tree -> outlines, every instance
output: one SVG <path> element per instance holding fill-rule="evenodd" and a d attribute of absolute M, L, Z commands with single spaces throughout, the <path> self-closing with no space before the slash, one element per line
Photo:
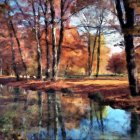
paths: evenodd
<path fill-rule="evenodd" d="M 62 46 L 64 35 L 64 21 L 66 22 L 67 17 L 66 14 L 68 14 L 70 8 L 72 3 L 75 0 L 62 0 L 58 1 L 54 0 L 49 0 L 50 8 L 51 22 L 50 20 L 51 26 L 51 32 L 52 54 L 52 80 L 55 80 L 57 77 L 59 69 L 60 59 L 61 61 Z M 57 28 L 59 32 L 59 35 L 58 42 L 56 38 Z M 59 11 L 59 12 L 56 11 L 60 10 Z"/>
<path fill-rule="evenodd" d="M 133 36 L 130 32 L 126 33 L 124 35 L 125 45 L 126 57 L 128 73 L 129 85 L 132 97 L 133 96 L 138 95 L 139 89 L 138 91 L 138 86 L 137 73 L 134 55 L 134 51 Z M 121 28 L 123 32 L 123 34 L 125 29 L 126 30 L 133 29 L 134 25 L 134 8 L 129 6 L 131 5 L 130 4 L 128 0 L 115 0 L 115 4 L 117 12 L 117 14 L 120 24 Z M 78 0 L 77 3 L 80 7 L 83 7 L 82 3 L 83 4 L 81 0 Z M 90 4 L 96 1 L 89 0 L 89 4 L 87 1 L 83 3 L 86 3 L 86 5 L 92 5 Z M 106 0 L 101 1 L 102 2 Z M 124 5 L 124 9 L 123 7 Z M 125 20 L 124 18 L 125 16 Z M 99 51 L 100 53 L 100 50 Z"/>
<path fill-rule="evenodd" d="M 56 63 L 56 57 L 57 59 L 56 52 L 56 34 L 55 19 L 55 13 L 54 0 L 49 0 L 50 5 L 51 17 L 51 32 L 52 46 L 52 80 L 55 80 L 56 76 L 57 65 L 56 67 L 57 64 Z"/>
<path fill-rule="evenodd" d="M 108 26 L 109 19 L 105 18 L 111 13 L 107 8 L 108 5 L 110 8 L 110 3 L 107 2 L 109 1 L 102 0 L 98 1 L 94 0 L 90 0 L 85 2 L 83 2 L 81 0 L 77 1 L 77 6 L 83 7 L 85 8 L 77 12 L 77 18 L 80 14 L 80 25 L 77 26 L 80 28 L 80 32 L 81 30 L 85 33 L 82 34 L 86 34 L 87 41 L 88 57 L 87 68 L 88 76 L 92 76 L 91 75 L 93 68 L 93 64 L 95 60 L 95 56 L 94 58 L 95 54 L 97 58 L 96 59 L 97 62 L 95 67 L 94 68 L 96 67 L 96 77 L 98 77 L 100 69 L 101 51 L 101 47 L 103 47 L 103 43 L 101 40 L 101 36 L 102 36 L 106 33 L 106 29 L 107 29 L 109 25 Z M 95 51 L 96 47 L 97 45 L 97 51 Z M 95 36 L 94 38 L 91 36 Z M 78 7 L 77 10 L 79 9 Z"/>
<path fill-rule="evenodd" d="M 128 32 L 124 32 L 127 30 L 134 29 L 134 8 L 130 6 L 129 0 L 115 0 L 115 4 L 117 12 L 117 14 L 120 24 L 122 31 L 124 34 L 125 47 L 126 57 L 127 65 L 128 75 L 130 91 L 132 96 L 135 96 L 139 95 L 138 82 L 137 76 L 137 72 L 135 60 L 134 43 L 134 38 L 132 34 L 133 33 Z M 124 7 L 124 8 L 121 7 L 122 3 Z M 125 18 L 124 20 L 124 16 L 125 14 Z"/>
<path fill-rule="evenodd" d="M 79 16 L 80 14 L 80 23 L 81 21 L 80 27 L 83 27 L 84 29 L 83 33 L 84 32 L 87 32 L 83 34 L 82 37 L 86 38 L 87 42 L 86 40 L 87 44 L 88 56 L 87 71 L 87 75 L 90 76 L 91 76 L 92 72 L 92 66 L 94 61 L 93 61 L 96 44 L 98 31 L 97 25 L 96 24 L 95 27 L 92 26 L 94 26 L 93 24 L 93 23 L 97 24 L 95 22 L 93 19 L 95 18 L 90 18 L 94 16 L 94 15 L 88 14 L 89 12 L 89 10 L 85 11 L 87 10 L 83 10 L 76 15 Z M 95 39 L 93 36 L 91 33 L 91 32 L 93 29 L 94 28 L 95 28 L 96 32 L 95 35 Z"/>
<path fill-rule="evenodd" d="M 41 55 L 41 51 L 40 36 L 40 24 L 39 26 L 40 22 L 39 24 L 40 16 L 40 10 L 39 6 L 35 7 L 35 3 L 36 4 L 34 0 L 32 0 L 31 3 L 33 12 L 34 24 L 35 38 L 36 38 L 37 46 L 36 50 L 37 54 L 37 61 L 38 65 L 37 70 L 37 77 L 38 79 L 42 79 L 42 68 Z"/>
<path fill-rule="evenodd" d="M 27 77 L 27 67 L 25 62 L 23 58 L 23 52 L 22 52 L 20 40 L 17 34 L 18 34 L 17 29 L 17 27 L 16 29 L 14 25 L 16 25 L 16 21 L 15 21 L 14 17 L 16 14 L 12 17 L 11 14 L 13 11 L 11 10 L 13 10 L 11 6 L 8 10 L 7 15 L 8 13 L 8 19 L 10 24 L 10 28 L 12 31 L 17 44 L 19 53 L 21 60 L 22 65 L 24 69 L 26 77 Z M 10 1 L 9 0 L 5 0 L 5 4 L 8 5 L 10 5 Z"/>
<path fill-rule="evenodd" d="M 45 36 L 46 48 L 45 46 L 46 50 L 46 66 L 45 75 L 46 79 L 49 79 L 51 77 L 51 73 L 49 72 L 51 72 L 50 63 L 51 63 L 50 59 L 51 55 L 49 45 L 48 35 L 49 31 L 48 33 L 48 28 L 50 23 L 49 22 L 49 4 L 48 0 L 45 1 L 44 3 L 40 0 L 39 1 L 39 3 L 42 10 L 44 20 Z"/>
<path fill-rule="evenodd" d="M 112 72 L 116 74 L 119 74 L 127 72 L 126 71 L 126 62 L 124 58 L 124 54 L 118 53 L 114 54 L 110 57 L 110 58 L 108 62 L 107 69 Z"/>
<path fill-rule="evenodd" d="M 1 7 L 4 8 L 4 11 L 1 16 L 5 17 L 4 18 L 4 21 L 7 26 L 7 29 L 9 33 L 8 38 L 9 36 L 9 42 L 11 47 L 12 57 L 12 67 L 15 74 L 17 80 L 19 80 L 19 73 L 17 69 L 17 66 L 15 56 L 15 50 L 13 37 L 15 37 L 15 30 L 12 29 L 14 29 L 13 24 L 11 19 L 12 17 L 10 15 L 10 7 L 7 0 L 5 0 L 3 4 L 5 6 Z M 6 18 L 7 17 L 9 18 Z"/>
<path fill-rule="evenodd" d="M 19 73 L 17 69 L 17 66 L 15 58 L 15 49 L 13 39 L 13 35 L 11 31 L 11 24 L 10 23 L 8 24 L 9 30 L 9 35 L 11 39 L 10 41 L 11 43 L 10 47 L 11 45 L 12 57 L 12 64 L 13 70 L 15 74 L 17 82 L 19 79 Z"/>

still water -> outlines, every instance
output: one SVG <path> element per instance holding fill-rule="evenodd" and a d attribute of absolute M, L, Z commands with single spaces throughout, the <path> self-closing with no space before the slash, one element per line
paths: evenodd
<path fill-rule="evenodd" d="M 140 131 L 139 118 L 140 118 L 137 114 L 127 111 L 119 109 L 114 109 L 109 106 L 102 106 L 96 103 L 92 100 L 85 96 L 78 94 L 75 95 L 71 93 L 63 93 L 56 91 L 43 92 L 26 90 L 21 89 L 17 88 L 8 87 L 0 85 L 0 140 L 62 140 L 139 140 L 140 138 L 139 129 Z"/>

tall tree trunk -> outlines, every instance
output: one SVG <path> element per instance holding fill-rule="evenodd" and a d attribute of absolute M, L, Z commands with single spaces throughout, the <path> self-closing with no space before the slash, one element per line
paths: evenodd
<path fill-rule="evenodd" d="M 133 36 L 131 35 L 124 35 L 125 45 L 126 45 L 125 49 L 126 57 L 127 64 L 128 76 L 130 91 L 132 96 L 138 95 L 139 90 L 138 89 L 138 84 L 137 75 L 137 71 L 135 61 L 135 55 L 133 41 Z"/>
<path fill-rule="evenodd" d="M 54 25 L 52 27 L 52 42 L 53 40 L 52 45 L 52 80 L 56 80 L 57 68 L 57 59 L 56 61 L 57 57 L 56 42 L 56 29 Z"/>
<path fill-rule="evenodd" d="M 60 23 L 60 28 L 59 41 L 58 45 L 57 58 L 57 74 L 58 76 L 59 66 L 60 60 L 61 60 L 62 46 L 64 35 L 64 24 L 63 17 L 65 13 L 64 14 L 64 9 L 65 1 L 61 0 L 60 3 L 61 16 Z"/>
<path fill-rule="evenodd" d="M 57 58 L 56 54 L 57 56 L 56 49 L 56 36 L 55 21 L 55 11 L 54 4 L 54 0 L 50 0 L 49 2 L 50 2 L 51 17 L 51 21 L 52 27 L 51 31 L 52 35 L 52 80 L 55 80 L 56 76 L 57 64 L 56 58 Z"/>
<path fill-rule="evenodd" d="M 115 2 L 116 6 L 117 14 L 118 12 L 118 17 L 120 24 L 121 27 L 124 34 L 125 47 L 126 57 L 127 65 L 128 75 L 129 85 L 130 91 L 132 96 L 136 96 L 139 95 L 138 84 L 137 73 L 135 60 L 134 45 L 133 35 L 131 33 L 127 33 L 124 31 L 131 29 L 135 28 L 134 27 L 134 9 L 130 7 L 129 2 L 128 0 L 123 0 L 124 8 L 125 15 L 126 21 L 124 21 L 123 16 L 123 11 L 121 7 L 121 2 L 120 0 L 116 0 Z"/>
<path fill-rule="evenodd" d="M 18 80 L 19 82 L 19 74 L 17 68 L 15 57 L 15 49 L 13 39 L 13 34 L 11 32 L 11 23 L 10 21 L 8 26 L 9 30 L 9 35 L 11 39 L 10 43 L 11 41 L 11 45 L 12 57 L 12 64 L 13 70 L 15 74 L 17 82 Z"/>
<path fill-rule="evenodd" d="M 99 16 L 100 20 L 99 26 L 97 30 L 98 36 L 98 42 L 97 55 L 97 64 L 96 73 L 96 77 L 100 76 L 99 75 L 100 65 L 100 60 L 101 46 L 101 30 L 104 17 L 103 14 L 104 11 L 102 10 L 100 14 L 100 18 Z"/>
<path fill-rule="evenodd" d="M 19 52 L 21 59 L 23 67 L 25 72 L 26 77 L 27 79 L 27 67 L 25 62 L 24 61 L 21 48 L 20 42 L 18 37 L 17 36 L 16 31 L 13 24 L 12 20 L 10 20 L 11 26 L 11 28 L 14 34 L 14 36 L 16 40 L 18 47 Z"/>
<path fill-rule="evenodd" d="M 22 55 L 22 50 L 21 49 L 19 38 L 17 37 L 16 31 L 14 27 L 12 20 L 11 20 L 10 11 L 8 11 L 8 21 L 9 21 L 9 25 L 8 25 L 9 27 L 8 27 L 10 32 L 11 32 L 12 29 L 12 32 L 13 32 L 15 38 L 18 46 L 18 49 L 20 54 L 21 60 L 22 61 L 22 64 L 25 71 L 25 74 L 27 76 L 27 66 L 26 66 L 26 63 L 24 62 L 23 55 Z M 8 0 L 5 0 L 5 4 L 8 5 Z M 17 80 L 19 80 L 19 74 L 17 74 L 17 76 L 16 77 L 18 77 Z M 12 33 L 10 33 L 11 34 L 11 39 L 13 35 L 12 35 Z M 14 48 L 12 50 L 14 50 Z M 14 47 L 13 45 L 12 46 Z M 15 54 L 14 55 L 15 55 Z M 15 57 L 15 56 L 14 56 Z M 14 59 L 14 58 L 13 59 Z M 14 68 L 15 69 L 15 68 Z M 18 72 L 17 72 L 18 73 Z"/>
<path fill-rule="evenodd" d="M 37 71 L 37 77 L 38 79 L 42 79 L 42 66 L 41 62 L 42 64 L 41 59 L 41 47 L 39 37 L 39 33 L 37 29 L 35 29 L 36 31 L 35 30 L 37 44 L 37 64 L 38 62 Z"/>
<path fill-rule="evenodd" d="M 48 36 L 48 23 L 46 18 L 45 20 L 45 27 L 46 41 L 46 61 L 47 59 L 46 64 L 46 72 L 45 73 L 46 79 L 50 78 L 51 74 L 49 73 L 51 72 L 50 67 L 50 53 L 49 44 L 47 36 Z"/>
<path fill-rule="evenodd" d="M 44 3 L 44 8 L 41 1 L 42 0 L 39 0 L 41 8 L 43 12 L 44 17 L 45 29 L 45 35 L 46 39 L 45 37 L 46 45 L 46 66 L 45 75 L 46 79 L 49 79 L 51 75 L 50 72 L 51 72 L 50 67 L 50 51 L 49 47 L 48 34 L 48 27 L 49 23 L 47 18 L 48 16 L 48 1 L 46 0 Z"/>
<path fill-rule="evenodd" d="M 90 35 L 90 31 L 88 34 L 88 64 L 87 71 L 87 75 L 90 76 L 90 68 L 91 66 L 90 67 L 91 61 L 91 51 L 90 47 L 91 43 L 90 38 L 91 40 Z"/>
<path fill-rule="evenodd" d="M 39 12 L 38 10 L 38 15 L 36 15 L 36 11 L 34 3 L 34 0 L 31 1 L 32 6 L 34 21 L 34 26 L 35 32 L 35 36 L 37 44 L 36 52 L 37 54 L 37 79 L 42 79 L 42 64 L 41 59 L 42 61 L 41 56 L 41 47 L 40 40 L 39 25 Z"/>
<path fill-rule="evenodd" d="M 101 45 L 100 41 L 101 43 L 100 38 L 101 38 L 100 29 L 99 28 L 98 41 L 97 56 L 97 64 L 96 73 L 96 77 L 100 76 L 99 75 L 100 65 L 100 53 Z"/>
<path fill-rule="evenodd" d="M 93 67 L 94 59 L 94 55 L 96 44 L 97 38 L 98 30 L 97 30 L 94 41 L 93 48 L 91 55 L 91 59 L 90 68 L 90 75 L 88 76 L 91 76 Z"/>

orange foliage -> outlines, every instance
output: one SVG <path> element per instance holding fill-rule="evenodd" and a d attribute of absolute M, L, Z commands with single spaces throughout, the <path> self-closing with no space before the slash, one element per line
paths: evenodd
<path fill-rule="evenodd" d="M 64 37 L 62 47 L 62 53 L 60 63 L 59 71 L 62 75 L 69 74 L 84 74 L 86 73 L 87 63 L 87 59 L 88 53 L 86 45 L 81 38 L 78 32 L 76 27 L 65 27 L 64 33 Z M 19 38 L 23 55 L 23 57 L 28 69 L 27 70 L 29 75 L 36 75 L 37 64 L 36 63 L 36 43 L 34 37 L 34 35 L 32 31 L 27 29 L 27 33 L 26 30 L 22 35 L 20 32 L 16 32 L 20 38 Z M 12 60 L 11 49 L 10 44 L 1 49 L 2 59 L 6 62 L 2 62 L 5 64 L 3 68 L 4 72 L 6 69 L 8 70 L 7 66 L 11 66 L 12 64 Z M 103 46 L 102 45 L 101 52 L 101 71 L 105 73 L 106 71 L 106 64 L 109 52 L 107 47 Z M 46 51 L 45 34 L 43 33 L 42 35 L 41 42 L 42 58 L 43 72 L 45 72 L 46 62 Z M 23 68 L 16 41 L 14 38 L 15 53 L 16 55 L 16 60 L 18 69 L 22 75 Z M 51 51 L 51 29 L 49 29 L 49 35 L 48 37 L 50 46 L 50 53 Z M 59 31 L 57 28 L 56 32 L 56 36 L 57 44 L 58 46 L 59 35 Z M 94 64 L 94 71 L 96 67 L 96 62 Z M 11 69 L 8 73 L 8 71 L 5 74 L 10 73 L 11 73 Z M 95 60 L 96 61 L 96 57 Z"/>

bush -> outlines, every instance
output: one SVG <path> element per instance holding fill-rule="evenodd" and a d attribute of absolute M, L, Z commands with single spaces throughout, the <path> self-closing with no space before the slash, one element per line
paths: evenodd
<path fill-rule="evenodd" d="M 107 69 L 112 72 L 116 74 L 121 74 L 126 72 L 126 66 L 125 55 L 121 53 L 117 53 L 117 54 L 112 55 L 108 62 Z"/>

